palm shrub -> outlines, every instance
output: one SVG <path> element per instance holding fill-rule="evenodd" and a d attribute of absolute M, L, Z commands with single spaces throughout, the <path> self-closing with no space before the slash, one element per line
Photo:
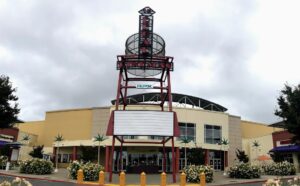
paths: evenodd
<path fill-rule="evenodd" d="M 199 177 L 201 173 L 203 173 L 205 174 L 206 182 L 209 183 L 213 181 L 213 170 L 210 166 L 200 165 L 189 165 L 191 166 L 184 167 L 183 171 L 186 175 L 187 182 L 198 183 L 200 182 L 200 178 Z"/>
<path fill-rule="evenodd" d="M 33 159 L 28 160 L 20 162 L 20 173 L 33 174 L 42 175 L 47 174 L 51 174 L 53 171 L 53 163 L 50 161 L 42 159 L 33 158 Z"/>
<path fill-rule="evenodd" d="M 248 163 L 249 162 L 249 158 L 248 155 L 246 155 L 245 151 L 237 149 L 236 150 L 236 157 L 238 158 L 239 162 Z"/>
<path fill-rule="evenodd" d="M 98 162 L 98 165 L 100 165 L 100 157 L 101 143 L 102 142 L 107 139 L 103 136 L 105 135 L 100 135 L 98 132 L 97 136 L 94 137 L 94 142 L 98 142 L 98 154 L 97 158 Z"/>
<path fill-rule="evenodd" d="M 40 146 L 35 146 L 34 145 L 33 150 L 28 154 L 34 158 L 43 158 L 43 154 L 44 150 L 43 152 L 44 145 L 38 145 Z"/>
<path fill-rule="evenodd" d="M 240 178 L 247 179 L 260 178 L 261 174 L 261 170 L 259 166 L 251 165 L 248 163 L 240 163 L 236 165 L 229 168 L 228 172 L 227 172 L 230 178 Z"/>

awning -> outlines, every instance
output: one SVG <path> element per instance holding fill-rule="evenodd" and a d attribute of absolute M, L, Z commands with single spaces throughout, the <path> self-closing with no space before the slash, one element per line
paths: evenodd
<path fill-rule="evenodd" d="M 300 145 L 290 145 L 286 146 L 283 146 L 275 147 L 271 150 L 269 151 L 272 152 L 300 152 Z"/>
<path fill-rule="evenodd" d="M 3 146 L 7 144 L 9 142 L 5 141 L 0 141 L 0 146 Z"/>

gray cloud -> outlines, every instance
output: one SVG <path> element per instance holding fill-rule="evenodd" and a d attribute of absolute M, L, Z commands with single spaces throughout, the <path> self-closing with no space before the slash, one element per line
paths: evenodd
<path fill-rule="evenodd" d="M 123 53 L 125 40 L 128 36 L 137 31 L 138 10 L 144 6 L 140 1 L 133 2 L 113 1 L 101 2 L 61 1 L 57 4 L 50 1 L 32 1 L 15 4 L 8 2 L 0 13 L 0 46 L 9 52 L 10 57 L 0 59 L 0 73 L 9 75 L 18 87 L 21 109 L 21 119 L 30 120 L 44 119 L 44 111 L 78 107 L 90 107 L 106 105 L 110 105 L 110 100 L 115 98 L 116 94 L 117 72 L 115 68 L 116 55 Z M 247 19 L 255 13 L 257 7 L 256 2 L 231 1 L 231 3 L 216 2 L 215 15 L 213 16 L 199 12 L 193 20 L 181 23 L 168 22 L 155 24 L 155 31 L 165 38 L 167 45 L 167 54 L 175 57 L 175 71 L 172 76 L 173 84 L 173 91 L 197 96 L 220 103 L 229 109 L 229 113 L 241 115 L 245 119 L 269 122 L 275 120 L 272 114 L 274 107 L 275 97 L 264 99 L 274 92 L 271 86 L 267 86 L 250 71 L 248 63 L 256 50 L 255 37 L 247 31 Z M 201 70 L 208 62 L 200 59 L 214 58 L 213 68 L 209 73 L 212 77 L 209 82 L 202 82 L 204 78 Z M 196 80 L 191 77 L 190 81 L 197 81 L 196 86 L 190 86 L 183 80 L 188 69 L 193 69 L 199 73 Z M 159 7 L 158 3 L 154 3 L 158 10 L 169 11 L 168 7 Z M 182 6 L 182 15 L 189 9 Z"/>

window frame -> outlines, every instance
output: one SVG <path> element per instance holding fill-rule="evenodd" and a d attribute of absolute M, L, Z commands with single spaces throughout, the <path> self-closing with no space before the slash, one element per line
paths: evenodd
<path fill-rule="evenodd" d="M 220 125 L 204 124 L 204 143 L 209 144 L 217 144 L 221 142 L 223 134 L 222 136 L 222 134 L 223 130 L 222 132 L 222 126 Z M 218 131 L 219 130 L 220 136 L 219 141 L 216 141 L 215 135 L 216 136 L 218 136 L 214 134 L 216 134 L 215 131 Z M 211 139 L 209 140 L 207 140 L 207 130 L 211 130 Z M 219 129 L 215 129 L 215 127 L 218 127 Z M 210 141 L 212 142 L 209 142 Z"/>

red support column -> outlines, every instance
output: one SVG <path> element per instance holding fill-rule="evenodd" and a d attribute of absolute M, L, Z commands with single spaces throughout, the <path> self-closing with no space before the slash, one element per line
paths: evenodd
<path fill-rule="evenodd" d="M 109 182 L 112 182 L 112 175 L 113 161 L 114 148 L 115 144 L 115 136 L 113 136 L 112 146 L 111 150 L 110 159 L 110 164 L 109 169 L 110 167 L 109 174 Z"/>
<path fill-rule="evenodd" d="M 122 74 L 122 70 L 120 70 L 118 82 L 117 94 L 116 101 L 116 109 L 114 110 L 118 110 L 119 104 L 119 100 L 121 88 Z"/>
<path fill-rule="evenodd" d="M 205 149 L 205 165 L 209 165 L 209 150 L 207 149 Z"/>
<path fill-rule="evenodd" d="M 111 170 L 109 168 L 109 161 L 110 153 L 109 152 L 110 148 L 111 147 L 107 146 L 105 148 L 105 171 L 109 172 L 107 171 Z"/>
<path fill-rule="evenodd" d="M 168 84 L 168 92 L 169 106 L 169 111 L 172 111 L 172 103 L 171 88 L 171 82 L 170 77 L 171 79 L 170 75 L 170 71 L 168 70 L 167 69 L 167 74 L 168 78 L 167 76 Z"/>
<path fill-rule="evenodd" d="M 72 157 L 72 159 L 74 162 L 77 158 L 77 146 L 73 146 Z"/>
<path fill-rule="evenodd" d="M 178 174 L 179 170 L 179 164 L 180 156 L 180 152 L 179 147 L 176 147 L 176 171 Z"/>
<path fill-rule="evenodd" d="M 128 87 L 127 89 L 128 85 L 128 81 L 126 81 L 125 84 L 124 99 L 126 101 L 123 101 L 123 110 L 126 110 L 127 100 L 127 93 L 128 89 L 127 91 Z M 126 73 L 126 72 L 125 71 L 125 73 Z"/>
<path fill-rule="evenodd" d="M 56 154 L 57 148 L 55 147 L 53 147 L 53 162 L 56 163 Z"/>
<path fill-rule="evenodd" d="M 174 142 L 174 137 L 172 137 L 171 141 L 172 139 L 172 169 L 173 179 L 173 183 L 176 183 L 176 159 L 175 155 Z"/>
<path fill-rule="evenodd" d="M 164 111 L 164 105 L 162 99 L 163 101 L 163 83 L 161 79 L 160 86 L 160 91 L 161 99 L 162 103 L 161 101 L 162 105 L 161 106 L 161 111 Z"/>

